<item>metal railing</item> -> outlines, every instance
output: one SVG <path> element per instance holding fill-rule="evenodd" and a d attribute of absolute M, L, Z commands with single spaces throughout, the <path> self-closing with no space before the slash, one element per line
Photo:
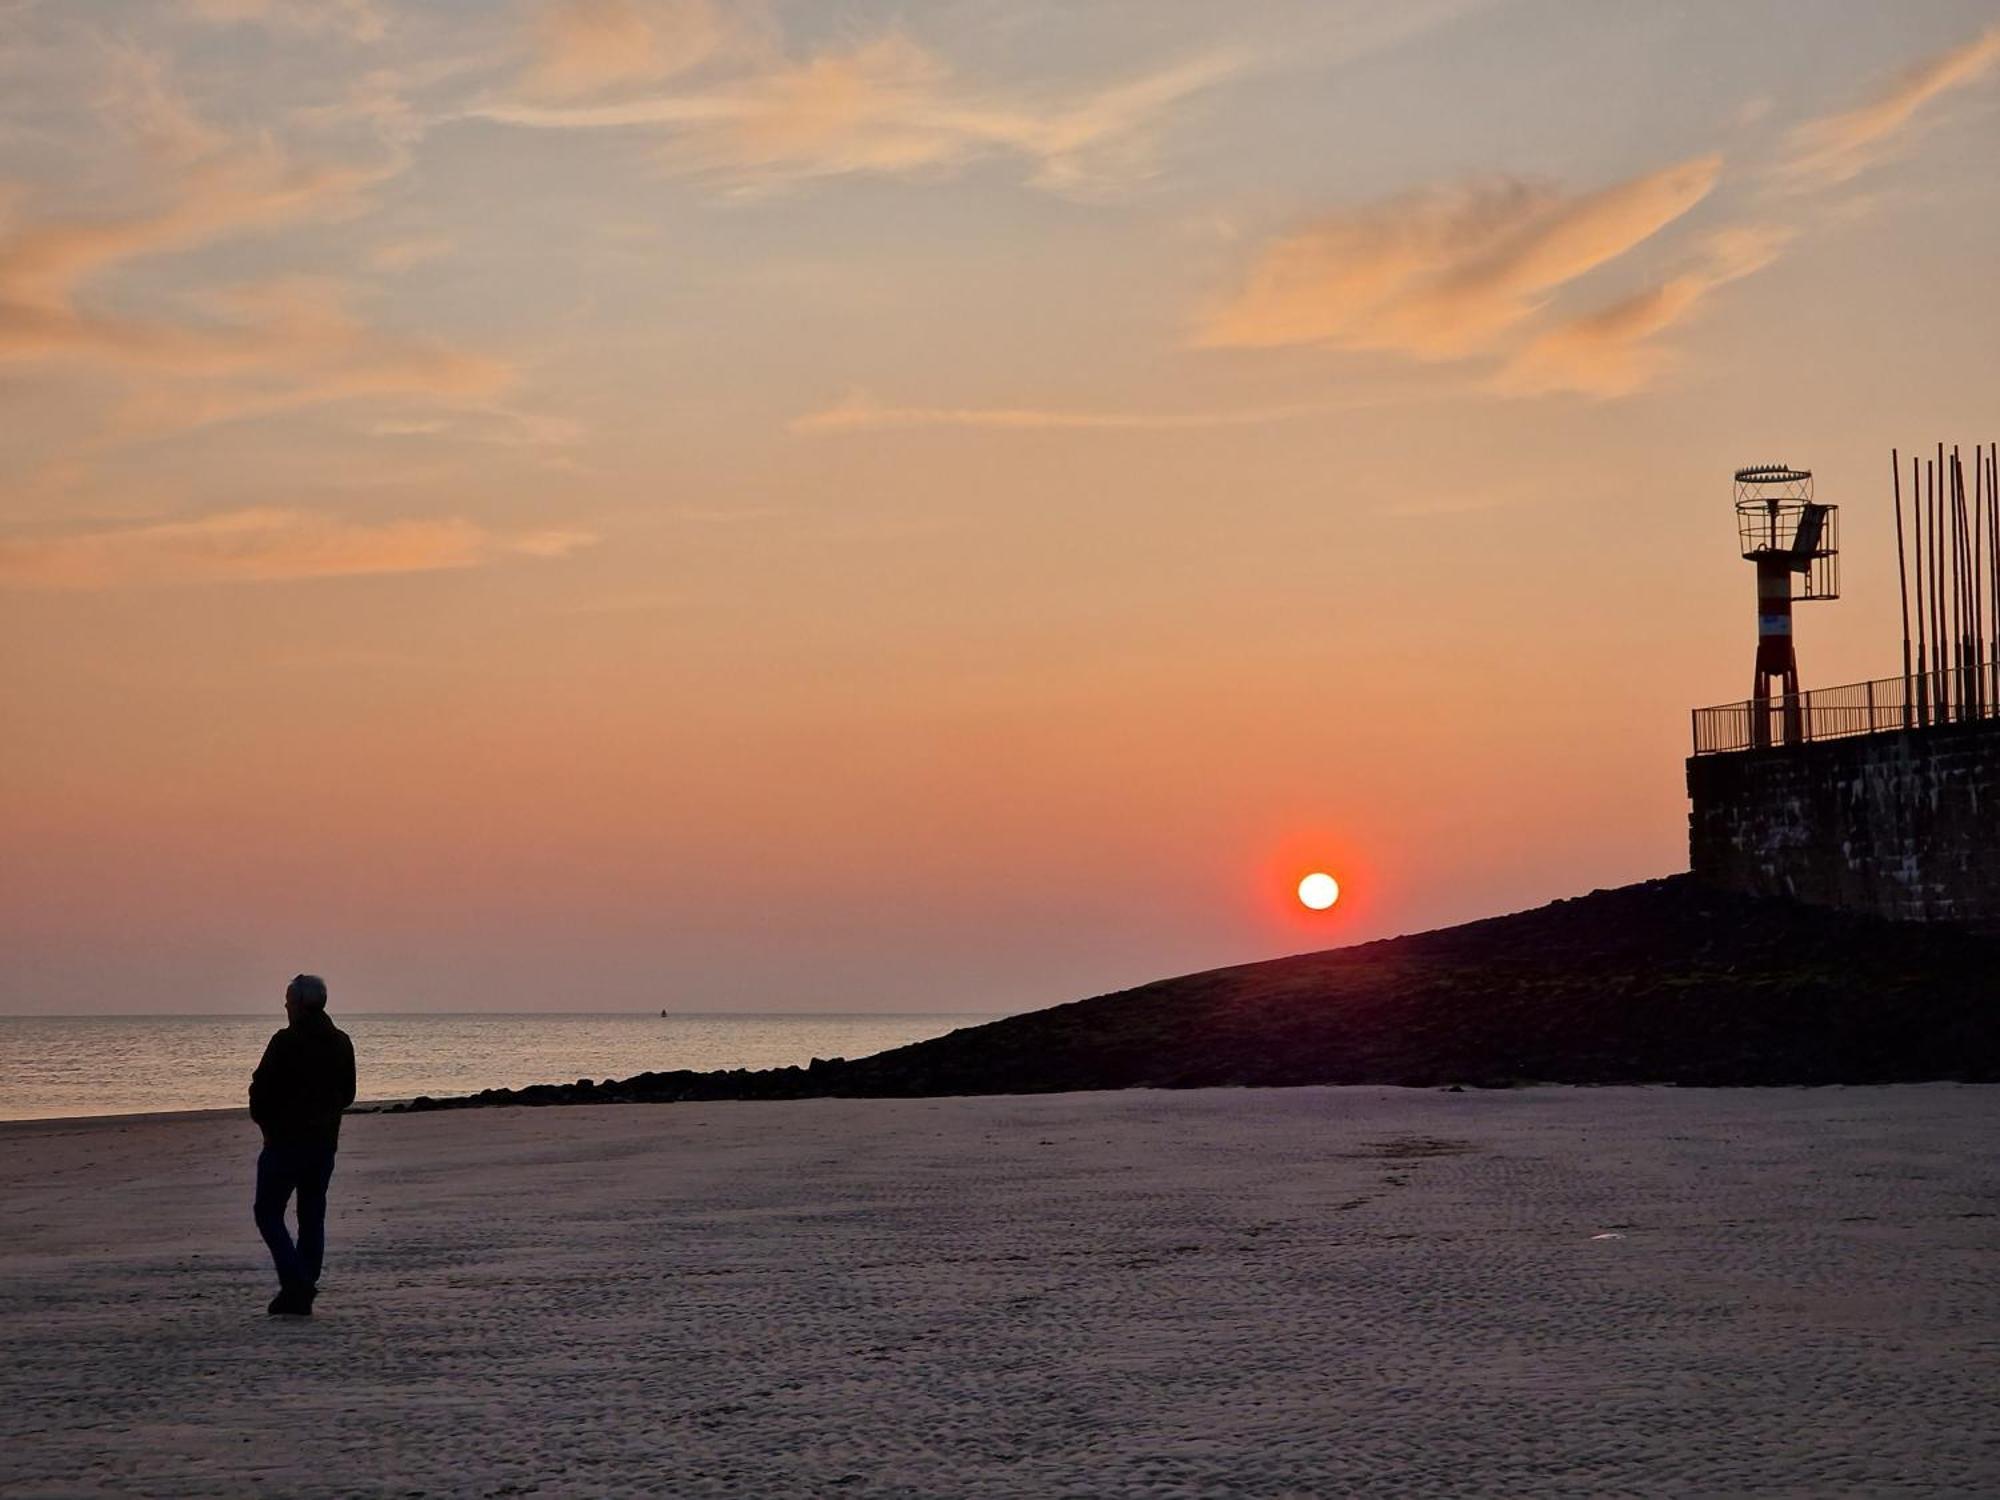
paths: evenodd
<path fill-rule="evenodd" d="M 1803 692 L 1790 699 L 1774 695 L 1759 721 L 1759 707 L 1749 701 L 1693 710 L 1694 752 L 1696 756 L 1843 738 L 2000 717 L 2000 662 L 1988 660 L 1963 666 Z"/>

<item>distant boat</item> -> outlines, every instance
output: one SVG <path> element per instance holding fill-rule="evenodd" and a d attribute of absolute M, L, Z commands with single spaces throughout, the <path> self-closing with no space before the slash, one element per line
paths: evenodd
<path fill-rule="evenodd" d="M 664 1008 L 660 1010 L 659 1014 L 661 1018 L 668 1018 L 668 1011 Z"/>

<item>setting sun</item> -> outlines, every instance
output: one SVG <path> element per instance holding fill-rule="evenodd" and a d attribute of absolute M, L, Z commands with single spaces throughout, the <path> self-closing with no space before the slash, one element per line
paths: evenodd
<path fill-rule="evenodd" d="M 1298 898 L 1303 905 L 1316 911 L 1330 908 L 1339 900 L 1340 888 L 1337 882 L 1331 875 L 1321 872 L 1315 872 L 1304 877 L 1300 882 L 1297 890 Z"/>

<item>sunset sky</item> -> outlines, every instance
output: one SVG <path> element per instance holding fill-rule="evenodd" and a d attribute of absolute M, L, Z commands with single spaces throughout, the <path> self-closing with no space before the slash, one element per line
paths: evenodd
<path fill-rule="evenodd" d="M 1747 695 L 1755 636 L 1752 571 L 1734 555 L 1729 471 L 1753 460 L 1806 465 L 1842 510 L 1846 598 L 1799 611 L 1799 660 L 1810 686 L 1899 669 L 1888 451 L 2000 436 L 2000 4 L 1095 0 L 1091 3 L 331 0 L 0 1 L 0 1011 L 264 1010 L 296 969 L 326 973 L 337 1009 L 1020 1010 L 1177 972 L 1439 925 L 1685 868 L 1687 709 Z M 1342 903 L 1310 915 L 1290 891 L 1314 867 L 1340 876 Z"/>

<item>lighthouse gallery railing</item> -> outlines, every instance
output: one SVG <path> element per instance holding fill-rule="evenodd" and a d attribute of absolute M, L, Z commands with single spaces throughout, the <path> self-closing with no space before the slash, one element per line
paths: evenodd
<path fill-rule="evenodd" d="M 1985 661 L 1978 664 L 1802 692 L 1798 696 L 1798 737 L 1788 743 L 1813 742 L 2000 717 L 2000 662 Z M 1704 755 L 1787 745 L 1783 698 L 1772 699 L 1759 735 L 1755 706 L 1747 701 L 1693 710 L 1694 755 Z"/>

